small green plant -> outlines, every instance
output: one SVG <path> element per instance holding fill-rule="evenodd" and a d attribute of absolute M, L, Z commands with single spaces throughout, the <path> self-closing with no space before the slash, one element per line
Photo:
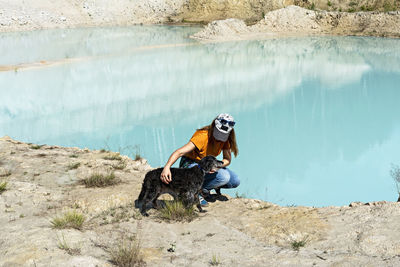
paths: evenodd
<path fill-rule="evenodd" d="M 59 229 L 68 228 L 81 229 L 85 219 L 84 215 L 76 211 L 67 211 L 69 212 L 65 212 L 62 216 L 54 218 L 51 221 L 52 226 L 55 228 Z"/>
<path fill-rule="evenodd" d="M 312 3 L 310 7 L 311 10 L 315 10 L 315 3 Z"/>
<path fill-rule="evenodd" d="M 101 149 L 100 151 L 101 153 L 105 153 L 107 151 L 105 149 Z"/>
<path fill-rule="evenodd" d="M 169 201 L 165 202 L 165 206 L 160 209 L 159 212 L 159 218 L 170 221 L 192 221 L 197 215 L 194 210 L 193 206 L 191 207 L 186 208 L 182 202 L 181 201 L 177 201 L 173 200 L 175 201 Z"/>
<path fill-rule="evenodd" d="M 372 11 L 375 9 L 371 6 L 367 6 L 366 9 L 366 11 Z"/>
<path fill-rule="evenodd" d="M 82 164 L 79 162 L 75 163 L 72 163 L 68 165 L 67 169 L 70 170 L 76 169 Z"/>
<path fill-rule="evenodd" d="M 397 165 L 395 165 L 393 164 L 390 171 L 390 175 L 391 175 L 395 183 L 398 195 L 398 200 L 396 201 L 400 202 L 400 167 Z"/>
<path fill-rule="evenodd" d="M 235 198 L 246 198 L 246 195 L 244 193 L 240 194 L 237 190 L 235 193 Z"/>
<path fill-rule="evenodd" d="M 146 264 L 141 254 L 141 245 L 140 240 L 136 237 L 138 236 L 134 236 L 129 238 L 124 238 L 115 246 L 109 251 L 111 258 L 111 262 L 117 266 L 124 267 L 139 266 L 137 267 L 146 266 Z"/>
<path fill-rule="evenodd" d="M 357 6 L 357 2 L 353 1 L 352 0 L 349 4 L 349 6 L 353 7 L 356 6 Z"/>
<path fill-rule="evenodd" d="M 7 186 L 7 182 L 5 181 L 1 182 L 0 183 L 0 194 L 4 192 L 5 191 L 6 191 Z"/>
<path fill-rule="evenodd" d="M 330 8 L 332 6 L 332 2 L 328 0 L 327 4 Z"/>
<path fill-rule="evenodd" d="M 174 242 L 175 243 L 170 243 L 170 247 L 166 250 L 169 252 L 175 252 L 176 250 L 176 243 Z"/>
<path fill-rule="evenodd" d="M 305 246 L 307 241 L 306 239 L 302 239 L 304 240 L 297 241 L 293 241 L 291 244 L 292 249 L 296 251 L 299 251 L 300 248 Z"/>
<path fill-rule="evenodd" d="M 215 266 L 219 265 L 220 264 L 221 264 L 219 257 L 218 258 L 216 254 L 213 254 L 211 260 L 209 261 L 210 265 Z"/>
<path fill-rule="evenodd" d="M 111 153 L 103 157 L 103 159 L 108 160 L 116 160 L 121 161 L 122 159 L 122 158 L 119 154 L 115 153 Z"/>
<path fill-rule="evenodd" d="M 353 13 L 357 10 L 354 8 L 350 8 L 347 10 L 348 11 L 346 12 Z"/>
<path fill-rule="evenodd" d="M 107 174 L 96 173 L 91 175 L 90 177 L 83 179 L 83 185 L 84 183 L 86 187 L 104 187 L 113 185 L 118 183 L 119 181 L 116 177 L 114 173 L 115 172 L 111 172 Z"/>
<path fill-rule="evenodd" d="M 78 158 L 78 155 L 77 154 L 73 154 L 68 157 L 72 158 Z"/>
<path fill-rule="evenodd" d="M 386 1 L 383 7 L 385 12 L 392 11 L 396 10 L 396 8 L 389 3 L 387 2 Z"/>
<path fill-rule="evenodd" d="M 62 234 L 62 239 L 61 239 L 57 236 L 58 241 L 57 246 L 60 249 L 64 250 L 70 255 L 79 255 L 80 253 L 80 249 L 78 248 L 73 248 L 69 245 L 65 239 L 64 234 Z"/>
<path fill-rule="evenodd" d="M 41 148 L 42 147 L 44 146 L 42 145 L 31 145 L 30 147 L 31 149 L 35 149 L 36 150 Z"/>

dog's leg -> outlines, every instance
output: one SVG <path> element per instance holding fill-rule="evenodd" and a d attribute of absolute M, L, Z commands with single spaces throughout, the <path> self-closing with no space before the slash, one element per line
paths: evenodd
<path fill-rule="evenodd" d="M 140 209 L 141 214 L 144 216 L 149 216 L 149 215 L 146 211 L 147 205 L 148 203 L 145 198 Z"/>
<path fill-rule="evenodd" d="M 146 207 L 148 203 L 154 203 L 159 195 L 159 190 L 153 189 L 152 191 L 148 190 L 145 195 L 142 207 L 146 205 Z M 147 216 L 149 215 L 145 212 L 141 214 L 145 215 L 143 216 Z"/>
<path fill-rule="evenodd" d="M 158 209 L 159 208 L 157 202 L 158 197 L 160 196 L 160 192 L 158 192 L 152 201 L 153 207 L 153 208 Z"/>
<path fill-rule="evenodd" d="M 182 194 L 182 202 L 186 208 L 187 209 L 191 208 L 191 206 L 192 208 L 195 202 L 194 194 L 190 192 L 186 192 L 188 193 Z"/>
<path fill-rule="evenodd" d="M 146 184 L 144 183 L 143 183 L 141 191 L 138 198 L 138 202 L 140 202 L 144 199 L 145 193 L 147 190 Z"/>
<path fill-rule="evenodd" d="M 143 198 L 142 205 L 140 209 L 141 214 L 144 216 L 148 216 L 150 215 L 146 212 L 148 203 L 149 203 L 149 193 L 151 193 L 147 190 L 145 190 L 143 196 L 144 194 Z"/>

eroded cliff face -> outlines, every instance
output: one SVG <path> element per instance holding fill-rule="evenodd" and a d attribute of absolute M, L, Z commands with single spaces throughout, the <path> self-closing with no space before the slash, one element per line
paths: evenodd
<path fill-rule="evenodd" d="M 266 38 L 271 36 L 284 35 L 296 36 L 299 35 L 341 35 L 364 36 L 393 37 L 400 38 L 400 11 L 380 12 L 358 12 L 352 13 L 346 12 L 314 11 L 295 6 L 288 7 L 266 13 L 265 17 L 256 24 L 248 27 L 243 21 L 236 19 L 230 19 L 215 21 L 211 22 L 201 31 L 191 37 L 207 41 L 220 41 L 244 39 L 253 39 Z"/>
<path fill-rule="evenodd" d="M 319 10 L 351 12 L 362 11 L 391 11 L 400 9 L 400 1 L 396 0 L 363 0 L 359 1 L 347 0 L 264 0 L 187 0 L 177 15 L 172 18 L 175 21 L 200 22 L 206 23 L 211 21 L 232 18 L 244 20 L 248 24 L 253 24 L 262 19 L 267 12 L 286 7 L 291 5 L 295 5 L 312 10 Z"/>
<path fill-rule="evenodd" d="M 188 0 L 181 10 L 181 14 L 176 16 L 176 20 L 192 22 L 201 22 L 205 23 L 216 20 L 231 18 L 237 18 L 243 20 L 247 23 L 254 23 L 262 19 L 266 12 L 284 7 L 287 5 L 292 4 L 292 0 L 273 0 L 271 1 L 259 0 Z"/>

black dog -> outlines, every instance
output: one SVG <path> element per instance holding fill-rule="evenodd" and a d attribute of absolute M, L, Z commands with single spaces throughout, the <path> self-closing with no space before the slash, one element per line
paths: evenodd
<path fill-rule="evenodd" d="M 146 207 L 148 203 L 152 202 L 155 209 L 157 206 L 156 200 L 161 194 L 168 193 L 172 195 L 176 201 L 178 198 L 187 208 L 193 206 L 197 201 L 197 207 L 201 213 L 203 211 L 199 202 L 199 197 L 204 179 L 205 174 L 211 171 L 216 171 L 222 167 L 223 162 L 218 160 L 212 156 L 207 156 L 200 160 L 199 165 L 191 168 L 171 168 L 172 180 L 169 184 L 166 184 L 161 181 L 160 176 L 163 169 L 160 168 L 149 171 L 146 175 L 143 182 L 142 189 L 137 201 L 143 203 L 140 210 L 143 215 L 148 216 L 146 212 Z"/>

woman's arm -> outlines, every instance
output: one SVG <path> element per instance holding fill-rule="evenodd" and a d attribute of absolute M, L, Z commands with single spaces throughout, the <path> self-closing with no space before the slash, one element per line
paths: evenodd
<path fill-rule="evenodd" d="M 231 162 L 231 150 L 229 149 L 224 149 L 223 152 L 223 166 L 221 167 L 225 167 L 228 166 Z"/>
<path fill-rule="evenodd" d="M 196 148 L 194 144 L 192 142 L 188 142 L 187 144 L 178 149 L 172 153 L 167 162 L 161 174 L 160 178 L 163 182 L 167 184 L 172 181 L 172 177 L 170 169 L 173 164 L 182 156 L 189 152 L 194 150 Z"/>

